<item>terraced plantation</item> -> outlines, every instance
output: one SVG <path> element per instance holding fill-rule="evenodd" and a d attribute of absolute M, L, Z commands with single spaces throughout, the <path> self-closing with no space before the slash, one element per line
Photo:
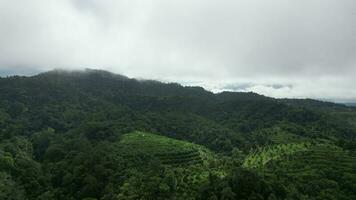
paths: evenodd
<path fill-rule="evenodd" d="M 338 147 L 330 144 L 319 144 L 310 147 L 307 151 L 297 153 L 290 158 L 282 161 L 276 162 L 268 166 L 269 171 L 278 170 L 278 168 L 284 168 L 284 172 L 285 171 L 290 174 L 307 174 L 313 172 L 317 172 L 323 169 L 334 169 L 341 172 L 346 173 L 356 173 L 356 155 L 345 151 Z"/>
<path fill-rule="evenodd" d="M 356 154 L 345 151 L 339 147 L 329 144 L 320 144 L 311 146 L 307 151 L 298 152 L 285 159 L 277 160 L 268 163 L 261 171 L 266 178 L 271 178 L 278 174 L 279 180 L 283 184 L 288 187 L 294 183 L 293 190 L 298 191 L 299 195 L 295 199 L 317 199 L 313 197 L 322 197 L 322 199 L 333 199 L 332 196 L 336 194 L 331 191 L 337 191 L 345 195 L 338 199 L 350 199 L 351 195 L 355 200 L 356 197 L 352 191 L 356 191 Z M 304 186 L 308 184 L 308 188 Z"/>
<path fill-rule="evenodd" d="M 212 158 L 211 152 L 205 148 L 201 146 L 187 142 L 173 139 L 167 137 L 149 133 L 139 132 L 132 132 L 134 133 L 125 134 L 121 140 L 119 144 L 121 148 L 130 149 L 129 151 L 128 157 L 132 156 L 139 157 L 151 156 L 159 160 L 163 164 L 173 166 L 186 166 L 200 164 L 200 165 L 205 164 Z"/>
<path fill-rule="evenodd" d="M 271 161 L 284 159 L 285 158 L 298 152 L 306 151 L 312 145 L 309 143 L 305 142 L 303 143 L 297 143 L 283 144 L 271 146 L 268 146 L 262 147 L 252 151 L 249 155 L 247 155 L 243 163 L 243 167 L 246 168 L 257 168 L 262 167 Z"/>

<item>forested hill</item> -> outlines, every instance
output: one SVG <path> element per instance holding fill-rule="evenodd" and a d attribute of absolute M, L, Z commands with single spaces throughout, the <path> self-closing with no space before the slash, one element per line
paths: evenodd
<path fill-rule="evenodd" d="M 324 190 L 319 193 L 302 193 L 303 180 L 296 181 L 299 185 L 280 186 L 283 182 L 265 181 L 255 169 L 243 169 L 241 160 L 255 149 L 270 146 L 298 143 L 293 148 L 305 150 L 312 144 L 326 143 L 349 152 L 355 151 L 356 125 L 356 110 L 342 105 L 311 100 L 276 99 L 252 93 L 224 92 L 215 94 L 200 87 L 184 87 L 175 83 L 165 83 L 149 80 L 139 80 L 98 70 L 72 71 L 55 70 L 30 77 L 13 76 L 0 79 L 0 192 L 0 199 L 154 199 L 204 199 L 213 198 L 223 199 L 224 195 L 245 200 L 252 195 L 256 199 L 276 198 L 281 199 L 296 193 L 304 197 L 319 197 Z M 152 149 L 151 141 L 160 141 L 162 149 L 166 148 L 165 142 L 177 144 L 177 152 L 166 155 L 159 149 Z M 330 195 L 335 197 L 344 196 L 349 199 L 355 194 L 350 192 L 355 185 L 340 184 L 339 189 Z M 145 156 L 129 147 L 131 143 L 123 143 L 123 138 L 135 139 L 132 144 L 144 144 L 148 149 Z M 244 188 L 231 184 L 238 180 L 255 181 Z M 192 185 L 185 185 L 177 180 L 188 174 Z M 189 167 L 182 167 L 179 163 L 188 163 Z M 145 135 L 152 137 L 150 141 L 145 140 Z M 136 137 L 126 137 L 134 132 Z M 354 177 L 353 167 L 349 173 Z M 254 155 L 246 158 L 254 160 Z M 200 171 L 210 172 L 205 174 Z"/>

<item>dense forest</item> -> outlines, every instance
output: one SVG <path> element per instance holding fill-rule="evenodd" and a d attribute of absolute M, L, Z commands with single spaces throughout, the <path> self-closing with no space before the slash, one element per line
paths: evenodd
<path fill-rule="evenodd" d="M 15 76 L 0 78 L 0 199 L 9 200 L 77 200 L 174 199 L 178 200 L 197 199 L 221 200 L 244 199 L 254 200 L 265 199 L 313 199 L 318 200 L 333 199 L 356 200 L 356 107 L 307 99 L 276 99 L 253 93 L 223 92 L 215 94 L 200 87 L 185 87 L 175 83 L 165 83 L 149 80 L 138 80 L 100 70 L 71 71 L 56 70 L 29 77 Z"/>

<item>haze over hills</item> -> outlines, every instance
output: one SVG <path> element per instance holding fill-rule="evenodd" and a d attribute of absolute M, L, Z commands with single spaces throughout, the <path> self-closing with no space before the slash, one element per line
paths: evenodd
<path fill-rule="evenodd" d="M 50 70 L 54 67 L 73 69 L 81 69 L 85 67 L 99 68 L 128 76 L 198 85 L 213 91 L 232 90 L 251 91 L 268 96 L 279 98 L 301 98 L 328 99 L 339 102 L 356 102 L 356 87 L 354 80 L 356 76 L 355 45 L 356 38 L 355 15 L 356 4 L 354 0 L 294 1 L 271 0 L 239 1 L 223 0 L 219 1 L 209 0 L 182 1 L 178 0 L 169 1 L 159 0 L 145 2 L 105 0 L 101 1 L 68 0 L 58 1 L 47 1 L 33 0 L 25 3 L 14 0 L 2 0 L 0 4 L 2 11 L 0 34 L 0 73 L 30 75 Z"/>
<path fill-rule="evenodd" d="M 275 0 L 232 1 L 228 0 L 204 0 L 184 1 L 180 0 L 128 1 L 106 0 L 31 0 L 27 1 L 0 0 L 0 200 L 336 200 L 356 200 L 356 31 L 356 0 L 311 0 L 307 1 Z"/>
<path fill-rule="evenodd" d="M 190 87 L 150 80 L 138 80 L 100 70 L 71 71 L 55 70 L 29 77 L 15 76 L 0 79 L 0 161 L 0 180 L 1 198 L 8 199 L 150 199 L 207 199 L 212 198 L 227 199 L 272 199 L 323 199 L 327 198 L 352 199 L 356 196 L 354 188 L 356 173 L 354 152 L 356 148 L 356 109 L 344 105 L 308 99 L 276 99 L 254 93 L 232 92 L 212 93 L 200 87 Z M 304 163 L 306 172 L 296 170 L 300 163 Z"/>
<path fill-rule="evenodd" d="M 274 96 L 281 99 L 285 98 L 300 99 L 313 99 L 325 102 L 331 102 L 341 104 L 349 105 L 353 105 L 355 100 L 342 98 L 341 96 L 335 96 L 332 98 L 323 98 L 323 96 L 307 95 L 302 95 L 294 97 L 286 97 L 291 95 L 285 94 L 276 94 L 263 91 L 264 90 L 254 89 L 254 87 L 258 85 L 263 87 L 267 87 L 277 91 L 284 88 L 293 88 L 293 85 L 277 84 L 272 84 L 261 83 L 257 84 L 250 82 L 240 82 L 236 80 L 231 82 L 232 81 L 224 82 L 226 81 L 215 82 L 193 81 L 185 80 L 163 79 L 159 79 L 160 82 L 167 83 L 172 83 L 176 82 L 184 86 L 198 87 L 202 87 L 206 90 L 216 93 L 220 93 L 225 91 L 234 92 L 250 92 L 262 94 L 265 94 L 265 96 Z M 0 71 L 0 77 L 6 77 L 19 75 L 22 76 L 31 76 L 42 73 L 46 73 L 47 72 L 33 71 L 29 70 L 21 71 L 13 70 L 9 69 L 4 71 Z M 51 72 L 64 72 L 73 72 L 80 73 L 86 71 L 100 71 L 110 73 L 110 72 L 103 70 L 98 70 L 87 68 L 82 70 L 78 70 L 55 69 Z M 151 80 L 153 79 L 137 78 L 135 79 L 140 80 Z M 119 76 L 120 75 L 112 73 L 110 74 Z"/>
<path fill-rule="evenodd" d="M 356 107 L 356 103 L 345 103 L 345 105 L 349 106 Z"/>

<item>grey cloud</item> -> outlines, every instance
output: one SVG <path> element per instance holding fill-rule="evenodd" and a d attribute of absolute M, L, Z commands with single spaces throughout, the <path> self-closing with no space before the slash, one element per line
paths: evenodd
<path fill-rule="evenodd" d="M 251 89 L 252 88 L 258 86 L 262 86 L 270 88 L 277 89 L 275 90 L 286 88 L 292 89 L 293 87 L 293 85 L 289 84 L 277 84 L 279 83 L 273 84 L 263 84 L 255 83 L 249 82 L 251 83 L 232 83 L 224 85 L 221 88 L 221 90 L 236 91 L 250 91 Z"/>
<path fill-rule="evenodd" d="M 161 0 L 150 1 L 142 0 L 104 0 L 100 1 L 90 0 L 31 0 L 27 1 L 7 0 L 0 0 L 0 71 L 19 73 L 21 69 L 41 71 L 57 68 L 75 69 L 88 67 L 108 70 L 134 77 L 152 78 L 162 80 L 186 82 L 198 82 L 210 88 L 233 87 L 225 84 L 236 84 L 237 89 L 249 88 L 259 92 L 277 96 L 328 97 L 334 98 L 355 95 L 356 87 L 353 80 L 356 75 L 356 2 L 352 0 L 273 0 L 269 1 L 259 0 L 175 0 L 171 1 Z M 240 83 L 252 83 L 249 86 Z"/>
<path fill-rule="evenodd" d="M 288 88 L 293 88 L 293 85 L 289 84 L 285 85 L 281 84 L 274 84 L 270 85 L 267 85 L 275 89 L 279 89 L 287 87 Z"/>
<path fill-rule="evenodd" d="M 222 90 L 237 91 L 245 91 L 249 88 L 255 84 L 251 83 L 236 83 L 234 84 L 228 84 L 222 87 Z"/>
<path fill-rule="evenodd" d="M 26 76 L 33 75 L 37 74 L 41 72 L 40 68 L 32 67 L 14 67 L 8 68 L 4 67 L 0 67 L 0 77 L 12 76 L 15 75 Z"/>

